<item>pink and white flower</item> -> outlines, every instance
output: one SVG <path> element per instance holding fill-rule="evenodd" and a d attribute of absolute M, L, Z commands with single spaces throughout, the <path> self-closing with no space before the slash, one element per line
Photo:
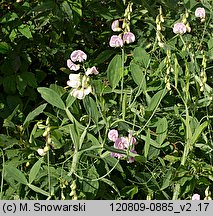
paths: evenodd
<path fill-rule="evenodd" d="M 123 45 L 123 41 L 121 37 L 116 35 L 113 35 L 110 39 L 109 45 L 112 47 L 122 47 Z"/>
<path fill-rule="evenodd" d="M 89 75 L 93 74 L 97 75 L 99 73 L 95 66 L 91 67 L 93 68 L 88 68 L 85 74 L 88 76 Z"/>
<path fill-rule="evenodd" d="M 118 138 L 118 131 L 114 129 L 110 130 L 108 133 L 108 137 L 110 140 L 115 142 Z"/>
<path fill-rule="evenodd" d="M 176 23 L 175 25 L 174 23 L 173 32 L 176 34 L 180 34 L 181 35 L 185 33 L 186 33 L 187 30 L 185 24 L 181 23 Z"/>
<path fill-rule="evenodd" d="M 87 59 L 87 55 L 82 51 L 80 50 L 76 50 L 72 52 L 70 57 L 73 62 L 79 61 L 77 62 L 82 62 Z"/>
<path fill-rule="evenodd" d="M 74 63 L 69 59 L 67 61 L 67 67 L 71 70 L 72 70 L 76 71 L 80 69 L 80 65 L 77 65 Z"/>
<path fill-rule="evenodd" d="M 111 26 L 111 27 L 114 32 L 118 32 L 123 30 L 119 27 L 119 20 L 115 20 L 115 22 L 114 20 Z"/>
<path fill-rule="evenodd" d="M 135 40 L 135 35 L 131 32 L 125 32 L 123 35 L 123 42 L 129 44 L 129 43 L 133 43 Z"/>
<path fill-rule="evenodd" d="M 136 160 L 135 159 L 134 157 L 129 157 L 129 158 L 128 162 L 131 163 L 132 163 Z M 136 150 L 132 149 L 131 152 L 137 154 Z"/>
<path fill-rule="evenodd" d="M 81 100 L 84 99 L 85 96 L 89 94 L 92 90 L 91 86 L 86 87 L 88 88 L 75 89 L 74 88 L 70 94 L 72 95 L 72 96 L 77 98 Z"/>
<path fill-rule="evenodd" d="M 195 16 L 202 19 L 205 19 L 205 9 L 201 7 L 198 7 L 195 11 Z"/>
<path fill-rule="evenodd" d="M 69 80 L 67 81 L 67 85 L 73 88 L 79 88 L 81 84 L 81 79 L 80 74 L 70 74 L 69 76 Z"/>
<path fill-rule="evenodd" d="M 192 200 L 200 200 L 200 195 L 199 194 L 195 194 L 192 196 Z"/>

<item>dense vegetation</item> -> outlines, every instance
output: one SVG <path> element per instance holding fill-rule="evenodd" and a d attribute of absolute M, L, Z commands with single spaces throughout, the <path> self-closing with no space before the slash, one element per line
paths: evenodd
<path fill-rule="evenodd" d="M 192 199 L 192 194 L 199 194 L 201 199 L 211 199 L 213 190 L 213 88 L 213 1 L 208 0 L 58 0 L 0 0 L 0 159 L 1 180 L 0 199 Z"/>

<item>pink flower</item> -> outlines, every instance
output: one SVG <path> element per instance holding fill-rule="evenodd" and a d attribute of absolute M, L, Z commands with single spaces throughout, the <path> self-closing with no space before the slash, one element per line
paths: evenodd
<path fill-rule="evenodd" d="M 80 69 L 80 65 L 77 65 L 73 63 L 69 58 L 67 61 L 67 65 L 70 70 L 72 70 L 76 71 Z"/>
<path fill-rule="evenodd" d="M 135 160 L 135 158 L 134 157 L 130 157 L 128 161 L 129 163 L 133 163 Z M 132 149 L 131 152 L 137 154 L 136 150 Z"/>
<path fill-rule="evenodd" d="M 129 43 L 133 43 L 135 40 L 135 35 L 131 32 L 125 32 L 123 35 L 123 42 L 129 44 Z"/>
<path fill-rule="evenodd" d="M 79 88 L 81 84 L 80 74 L 70 74 L 69 76 L 69 80 L 67 81 L 67 85 L 73 88 Z"/>
<path fill-rule="evenodd" d="M 114 144 L 114 148 L 118 149 L 125 150 L 126 146 L 128 146 L 128 140 L 124 137 L 119 137 L 121 138 L 117 138 Z"/>
<path fill-rule="evenodd" d="M 185 25 L 182 23 L 176 23 L 175 25 L 174 23 L 173 32 L 176 34 L 180 34 L 181 35 L 185 33 L 186 33 L 187 30 Z"/>
<path fill-rule="evenodd" d="M 195 194 L 192 196 L 192 200 L 200 200 L 200 195 L 199 194 Z"/>
<path fill-rule="evenodd" d="M 94 65 L 92 68 L 88 68 L 86 72 L 86 74 L 87 76 L 91 74 L 93 74 L 97 75 L 99 73 Z"/>
<path fill-rule="evenodd" d="M 114 129 L 110 130 L 108 133 L 108 137 L 110 140 L 115 142 L 118 138 L 118 131 Z"/>
<path fill-rule="evenodd" d="M 112 30 L 116 32 L 123 30 L 119 27 L 119 20 L 115 20 L 115 22 L 114 20 L 111 26 Z"/>
<path fill-rule="evenodd" d="M 128 142 L 126 138 L 124 137 L 120 137 L 122 138 L 117 138 L 114 144 L 114 148 L 121 150 L 125 150 L 125 146 L 126 146 Z M 121 158 L 125 156 L 124 154 L 123 154 L 112 152 L 111 155 L 113 157 Z"/>
<path fill-rule="evenodd" d="M 201 7 L 198 7 L 195 11 L 195 16 L 202 19 L 205 19 L 205 9 Z"/>
<path fill-rule="evenodd" d="M 82 51 L 80 50 L 76 50 L 72 52 L 70 58 L 71 56 L 71 60 L 74 62 L 79 61 L 77 62 L 82 62 L 87 59 L 87 55 Z"/>
<path fill-rule="evenodd" d="M 109 46 L 110 45 L 112 47 L 122 47 L 123 45 L 123 41 L 120 36 L 114 35 L 110 38 Z"/>

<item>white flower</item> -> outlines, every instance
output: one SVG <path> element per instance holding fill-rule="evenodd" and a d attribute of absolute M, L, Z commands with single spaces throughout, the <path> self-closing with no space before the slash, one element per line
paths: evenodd
<path fill-rule="evenodd" d="M 70 70 L 72 70 L 76 71 L 80 69 L 80 65 L 77 65 L 73 63 L 69 58 L 67 61 L 67 65 Z"/>
<path fill-rule="evenodd" d="M 79 98 L 77 99 L 82 99 L 92 91 L 92 90 L 91 86 L 88 86 L 88 87 L 84 89 L 85 88 L 77 89 L 73 89 L 71 93 L 70 94 L 74 97 Z"/>
<path fill-rule="evenodd" d="M 40 149 L 40 147 L 37 151 L 37 153 L 41 156 L 42 156 L 46 155 L 46 151 L 43 150 L 45 149 Z"/>
<path fill-rule="evenodd" d="M 201 7 L 198 7 L 195 11 L 195 16 L 202 19 L 205 19 L 205 9 Z"/>
<path fill-rule="evenodd" d="M 115 20 L 115 22 L 114 20 L 111 26 L 112 30 L 116 32 L 123 30 L 119 27 L 119 20 Z"/>
<path fill-rule="evenodd" d="M 69 76 L 69 80 L 67 81 L 67 85 L 73 88 L 79 88 L 81 84 L 81 79 L 80 74 L 70 74 Z"/>
<path fill-rule="evenodd" d="M 70 57 L 73 62 L 79 61 L 77 62 L 82 62 L 87 59 L 87 55 L 82 51 L 80 50 L 76 50 L 72 52 Z"/>
<path fill-rule="evenodd" d="M 192 200 L 200 200 L 200 195 L 199 194 L 195 194 L 192 196 Z"/>
<path fill-rule="evenodd" d="M 185 25 L 182 23 L 176 23 L 175 25 L 174 23 L 173 32 L 176 34 L 180 34 L 181 35 L 185 33 L 186 33 L 187 30 Z"/>
<path fill-rule="evenodd" d="M 88 76 L 88 75 L 93 74 L 97 75 L 99 73 L 94 65 L 92 68 L 88 68 L 85 74 Z"/>

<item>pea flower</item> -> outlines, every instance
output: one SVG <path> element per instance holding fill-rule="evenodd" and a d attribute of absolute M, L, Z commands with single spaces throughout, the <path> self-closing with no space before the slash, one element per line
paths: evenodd
<path fill-rule="evenodd" d="M 121 138 L 117 138 L 114 144 L 114 148 L 121 150 L 125 150 L 125 146 L 126 146 L 128 142 L 126 138 L 124 137 L 119 137 Z M 119 153 L 112 152 L 111 155 L 113 157 L 121 158 L 125 156 L 124 155 Z"/>
<path fill-rule="evenodd" d="M 77 62 L 82 62 L 87 59 L 87 55 L 82 51 L 80 50 L 76 50 L 72 52 L 70 57 L 73 62 L 79 61 Z"/>
<path fill-rule="evenodd" d="M 125 32 L 123 35 L 123 42 L 129 44 L 129 43 L 133 43 L 135 40 L 135 35 L 131 32 Z"/>
<path fill-rule="evenodd" d="M 41 156 L 47 155 L 45 154 L 48 153 L 43 150 L 45 149 L 40 149 L 40 147 L 37 151 L 37 153 Z"/>
<path fill-rule="evenodd" d="M 67 81 L 67 85 L 73 88 L 79 88 L 81 84 L 81 79 L 80 74 L 70 74 L 69 76 L 69 80 Z"/>
<path fill-rule="evenodd" d="M 180 34 L 181 35 L 185 33 L 186 33 L 187 30 L 185 25 L 182 23 L 176 23 L 175 25 L 174 23 L 173 32 L 176 34 Z"/>
<path fill-rule="evenodd" d="M 99 73 L 94 65 L 92 68 L 88 68 L 85 74 L 88 76 L 89 75 L 93 74 L 97 75 Z"/>
<path fill-rule="evenodd" d="M 192 196 L 192 200 L 200 200 L 200 195 L 199 194 L 195 194 Z"/>
<path fill-rule="evenodd" d="M 90 78 L 84 75 L 82 79 L 80 85 L 81 83 L 81 88 L 79 88 L 79 85 L 76 89 L 75 87 L 70 94 L 74 97 L 79 98 L 77 99 L 82 99 L 87 95 L 92 92 L 92 88 L 91 85 L 88 84 L 89 79 Z"/>
<path fill-rule="evenodd" d="M 122 47 L 123 45 L 123 41 L 121 37 L 116 35 L 113 35 L 110 39 L 109 45 L 112 47 Z"/>
<path fill-rule="evenodd" d="M 67 65 L 70 70 L 72 70 L 76 71 L 80 69 L 80 65 L 77 65 L 73 63 L 69 58 L 67 61 Z"/>
<path fill-rule="evenodd" d="M 72 95 L 72 96 L 77 98 L 81 100 L 82 99 L 92 91 L 92 90 L 91 86 L 86 87 L 88 88 L 75 89 L 74 88 L 70 94 Z"/>
<path fill-rule="evenodd" d="M 201 7 L 198 7 L 195 11 L 195 16 L 202 19 L 205 19 L 205 9 Z"/>
<path fill-rule="evenodd" d="M 129 163 L 133 163 L 135 161 L 134 157 L 129 157 L 128 162 Z M 132 149 L 131 152 L 137 154 L 136 150 Z"/>
<path fill-rule="evenodd" d="M 118 131 L 114 129 L 110 130 L 108 133 L 108 137 L 110 140 L 115 142 L 118 138 Z"/>
<path fill-rule="evenodd" d="M 115 20 L 115 22 L 114 20 L 111 26 L 111 27 L 114 32 L 118 32 L 123 30 L 119 27 L 119 20 Z"/>

